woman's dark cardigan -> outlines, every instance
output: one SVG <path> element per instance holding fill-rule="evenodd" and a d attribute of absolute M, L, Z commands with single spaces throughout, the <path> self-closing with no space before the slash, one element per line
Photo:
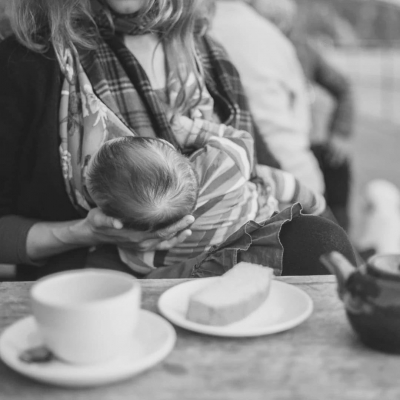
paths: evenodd
<path fill-rule="evenodd" d="M 0 259 L 2 263 L 23 264 L 30 264 L 32 271 L 36 270 L 26 255 L 26 236 L 32 225 L 38 221 L 67 221 L 81 218 L 68 199 L 62 175 L 59 152 L 58 119 L 62 76 L 54 54 L 48 52 L 46 56 L 29 51 L 11 37 L 0 43 Z M 77 268 L 83 266 L 88 249 L 78 249 L 51 258 L 48 264 L 52 266 L 52 271 Z M 43 274 L 47 267 L 40 267 Z"/>
<path fill-rule="evenodd" d="M 26 238 L 29 230 L 36 221 L 67 221 L 81 218 L 70 202 L 66 192 L 62 175 L 59 152 L 58 119 L 62 77 L 61 72 L 53 51 L 50 51 L 44 55 L 30 51 L 18 43 L 12 36 L 0 43 L 0 262 L 29 266 L 24 271 L 32 271 L 31 279 L 38 277 L 37 269 L 26 255 Z M 60 254 L 49 259 L 45 266 L 39 267 L 40 275 L 67 269 L 83 268 L 88 249 L 82 248 Z M 270 156 L 268 164 L 274 164 Z M 24 276 L 29 280 L 29 275 Z"/>

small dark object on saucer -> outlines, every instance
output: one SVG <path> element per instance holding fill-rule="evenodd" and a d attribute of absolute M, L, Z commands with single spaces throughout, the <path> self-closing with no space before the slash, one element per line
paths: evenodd
<path fill-rule="evenodd" d="M 38 346 L 40 347 L 36 347 L 28 349 L 22 352 L 19 357 L 20 360 L 26 363 L 46 363 L 51 361 L 55 358 L 53 354 L 50 350 L 43 346 Z"/>

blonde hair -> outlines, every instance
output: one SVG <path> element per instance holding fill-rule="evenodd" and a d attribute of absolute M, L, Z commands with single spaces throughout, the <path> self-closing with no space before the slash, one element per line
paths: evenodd
<path fill-rule="evenodd" d="M 79 48 L 90 49 L 95 47 L 95 34 L 94 29 L 88 29 L 88 25 L 94 27 L 94 23 L 90 10 L 90 0 L 13 0 L 8 4 L 9 9 L 8 13 L 11 21 L 11 26 L 18 40 L 25 46 L 34 52 L 45 53 L 52 44 L 60 61 L 63 57 L 63 50 L 74 45 Z"/>
<path fill-rule="evenodd" d="M 93 18 L 91 0 L 12 0 L 10 4 L 11 25 L 16 36 L 23 45 L 36 52 L 44 53 L 49 49 L 50 43 L 54 47 L 58 60 L 62 63 L 64 49 L 73 46 L 83 49 L 95 49 L 98 34 Z M 209 0 L 147 0 L 138 15 L 146 15 L 151 9 L 153 17 L 146 28 L 160 32 L 160 40 L 166 48 L 166 57 L 169 68 L 175 71 L 181 84 L 174 110 L 185 114 L 189 107 L 191 94 L 185 91 L 185 87 L 190 75 L 193 74 L 196 80 L 197 86 L 201 93 L 203 82 L 202 77 L 204 73 L 201 63 L 196 53 L 194 31 L 196 22 L 201 13 L 203 3 Z M 180 65 L 186 66 L 186 71 L 182 71 Z"/>

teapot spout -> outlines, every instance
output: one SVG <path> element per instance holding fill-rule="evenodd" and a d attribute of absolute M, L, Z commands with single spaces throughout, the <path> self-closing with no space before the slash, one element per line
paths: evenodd
<path fill-rule="evenodd" d="M 351 264 L 346 257 L 345 257 L 340 253 L 336 251 L 331 252 L 321 256 L 320 260 L 325 267 L 333 274 L 337 277 L 338 287 L 339 296 L 343 294 L 345 290 L 345 285 L 350 275 L 354 274 L 356 267 Z"/>

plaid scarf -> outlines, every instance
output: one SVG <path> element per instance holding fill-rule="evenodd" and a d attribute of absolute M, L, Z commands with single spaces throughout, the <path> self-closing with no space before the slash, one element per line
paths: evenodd
<path fill-rule="evenodd" d="M 89 69 L 85 68 L 96 92 L 108 105 L 107 98 L 113 98 L 117 105 L 116 113 L 120 113 L 127 124 L 135 130 L 151 125 L 158 136 L 167 140 L 176 145 L 171 128 L 169 120 L 166 115 L 164 106 L 155 92 L 152 88 L 145 72 L 137 60 L 119 38 L 117 36 L 104 40 L 95 55 L 97 59 Z M 205 70 L 205 85 L 215 103 L 214 110 L 224 124 L 253 133 L 253 127 L 248 105 L 237 70 L 229 60 L 224 50 L 210 37 L 205 36 L 197 39 L 197 50 Z M 104 68 L 97 68 L 98 74 L 92 74 L 91 70 L 96 68 L 96 64 Z M 108 104 L 112 106 L 113 100 Z"/>
<path fill-rule="evenodd" d="M 169 120 L 165 114 L 165 108 L 152 88 L 145 72 L 137 60 L 123 43 L 122 36 L 129 34 L 139 34 L 152 32 L 151 21 L 153 17 L 152 10 L 146 15 L 139 18 L 137 14 L 127 15 L 122 15 L 111 12 L 113 27 L 103 8 L 101 6 L 95 19 L 102 36 L 99 48 L 90 58 L 86 64 L 82 63 L 95 90 L 106 103 L 105 93 L 116 100 L 117 107 L 114 111 L 120 114 L 128 125 L 134 130 L 152 126 L 157 136 L 165 139 L 176 145 L 170 126 Z M 201 34 L 201 28 L 197 29 L 195 34 L 198 54 L 206 72 L 206 86 L 215 102 L 216 111 L 222 122 L 252 133 L 252 125 L 248 106 L 237 71 L 228 59 L 226 53 L 217 43 L 207 36 Z M 141 105 L 132 111 L 132 107 L 137 104 Z"/>
<path fill-rule="evenodd" d="M 151 86 L 149 79 L 138 61 L 126 47 L 119 33 L 99 39 L 97 50 L 78 54 L 75 49 L 67 49 L 62 70 L 65 76 L 60 107 L 61 160 L 67 191 L 74 206 L 84 215 L 93 205 L 85 187 L 86 170 L 91 157 L 105 141 L 115 137 L 131 135 L 150 136 L 162 138 L 179 147 L 175 139 L 166 110 L 166 106 Z M 205 85 L 214 101 L 214 110 L 224 124 L 252 133 L 252 124 L 247 103 L 237 71 L 228 59 L 223 49 L 208 36 L 197 37 L 197 50 L 205 71 Z"/>

